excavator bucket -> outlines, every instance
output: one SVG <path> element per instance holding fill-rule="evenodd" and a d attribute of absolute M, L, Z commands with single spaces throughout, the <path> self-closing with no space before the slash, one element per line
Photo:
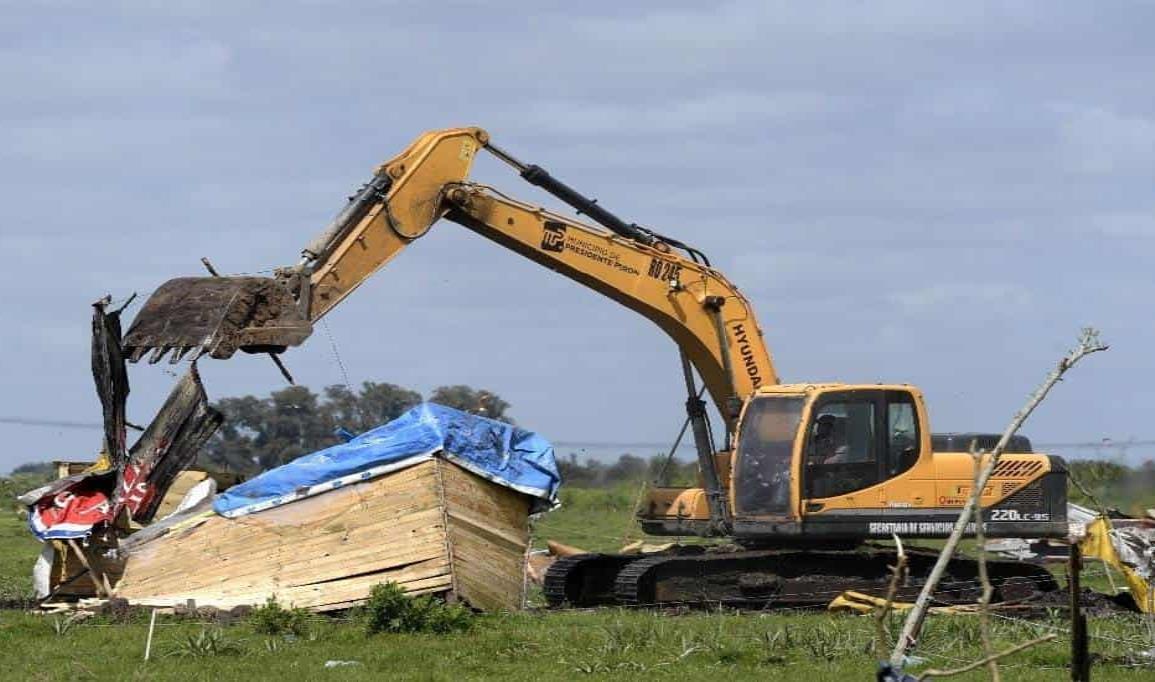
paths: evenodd
<path fill-rule="evenodd" d="M 192 359 L 205 355 L 218 359 L 228 359 L 239 349 L 248 352 L 279 352 L 303 342 L 312 333 L 312 325 L 300 311 L 294 296 L 282 283 L 272 278 L 254 277 L 193 277 L 172 279 L 162 284 L 141 308 L 123 340 L 124 353 L 129 361 L 137 362 L 147 354 L 149 363 L 156 363 L 171 351 L 170 362 L 175 363 L 185 357 Z"/>

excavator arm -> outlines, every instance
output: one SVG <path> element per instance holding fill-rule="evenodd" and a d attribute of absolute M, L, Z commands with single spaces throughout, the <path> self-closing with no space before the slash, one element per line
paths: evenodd
<path fill-rule="evenodd" d="M 174 360 L 189 352 L 227 358 L 236 350 L 276 352 L 301 343 L 318 320 L 411 243 L 427 233 L 439 219 L 446 218 L 598 292 L 647 317 L 671 336 L 700 376 L 731 431 L 741 403 L 758 387 L 779 381 L 750 304 L 734 285 L 706 263 L 703 255 L 680 242 L 623 221 L 535 166 L 524 164 L 490 143 L 488 134 L 477 127 L 427 132 L 396 157 L 379 167 L 371 180 L 357 192 L 331 224 L 303 250 L 300 264 L 279 270 L 274 278 L 187 278 L 167 281 L 144 306 L 127 335 L 125 345 L 133 360 L 152 350 L 154 363 L 172 348 Z M 494 189 L 466 181 L 475 156 L 483 148 L 515 167 L 524 179 L 542 187 L 601 224 L 590 225 L 508 197 Z"/>
<path fill-rule="evenodd" d="M 600 293 L 653 321 L 674 340 L 698 372 L 721 414 L 728 420 L 737 413 L 733 401 L 740 403 L 761 384 L 778 383 L 750 304 L 718 271 L 678 255 L 661 243 L 646 245 L 498 194 L 494 189 L 478 185 L 462 184 L 450 188 L 447 198 L 452 207 L 444 217 Z"/>

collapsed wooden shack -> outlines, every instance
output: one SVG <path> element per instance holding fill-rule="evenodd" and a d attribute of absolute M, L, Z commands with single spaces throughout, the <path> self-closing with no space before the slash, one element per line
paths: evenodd
<path fill-rule="evenodd" d="M 190 477 L 187 469 L 224 417 L 209 404 L 194 361 L 132 448 L 125 447 L 125 407 L 129 390 L 117 311 L 107 312 L 104 299 L 94 304 L 92 355 L 93 376 L 104 411 L 104 452 L 97 462 L 67 476 L 21 497 L 29 508 L 30 530 L 49 545 L 37 563 L 38 591 L 50 600 L 62 597 L 117 597 L 150 606 L 197 605 L 220 608 L 259 605 L 268 599 L 320 611 L 344 608 L 366 600 L 373 585 L 393 581 L 412 594 L 438 593 L 484 610 L 513 610 L 523 605 L 529 514 L 555 507 L 560 480 L 551 445 L 536 433 L 432 403 L 421 403 L 387 424 L 265 472 L 216 496 L 203 475 Z"/>
<path fill-rule="evenodd" d="M 439 594 L 487 611 L 521 609 L 525 598 L 525 559 L 529 544 L 528 518 L 533 498 L 485 479 L 441 457 L 431 457 L 386 475 L 234 519 L 207 512 L 188 518 L 165 534 L 126 548 L 123 574 L 113 593 L 135 604 L 164 607 L 194 604 L 224 609 L 259 604 L 274 596 L 279 602 L 320 611 L 347 608 L 366 599 L 372 586 L 392 580 L 411 594 Z"/>

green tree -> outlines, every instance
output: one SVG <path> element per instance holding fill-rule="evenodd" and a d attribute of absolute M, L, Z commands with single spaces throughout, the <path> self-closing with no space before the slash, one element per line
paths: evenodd
<path fill-rule="evenodd" d="M 269 409 L 268 400 L 250 396 L 225 398 L 215 403 L 214 407 L 226 416 L 218 431 L 206 446 L 200 457 L 202 465 L 215 469 L 246 473 L 261 469 L 261 457 L 267 441 L 265 432 Z"/>
<path fill-rule="evenodd" d="M 302 455 L 334 445 L 340 440 L 336 434 L 338 427 L 358 434 L 393 420 L 423 400 L 419 393 L 391 383 L 364 382 L 356 392 L 343 385 L 327 386 L 320 396 L 304 386 L 293 386 L 272 392 L 268 397 L 246 396 L 221 399 L 213 405 L 225 415 L 225 422 L 201 455 L 201 464 L 212 468 L 243 473 L 254 473 L 283 464 Z M 510 405 L 493 393 L 464 386 L 441 387 L 434 393 L 433 400 L 475 413 L 510 421 L 505 412 Z"/>
<path fill-rule="evenodd" d="M 352 392 L 348 387 L 341 385 L 333 385 L 325 388 L 325 408 L 334 427 L 341 427 L 355 433 L 363 432 L 397 418 L 406 411 L 421 402 L 421 395 L 414 391 L 389 383 L 363 382 L 358 393 Z"/>
<path fill-rule="evenodd" d="M 39 462 L 30 462 L 19 465 L 12 469 L 11 476 L 26 475 L 37 478 L 42 478 L 47 477 L 47 481 L 55 478 L 56 472 L 56 467 L 52 462 L 44 461 Z"/>
<path fill-rule="evenodd" d="M 430 397 L 430 401 L 476 415 L 510 423 L 514 423 L 513 418 L 506 413 L 510 407 L 509 403 L 490 391 L 483 389 L 477 389 L 464 385 L 452 385 L 437 387 Z"/>

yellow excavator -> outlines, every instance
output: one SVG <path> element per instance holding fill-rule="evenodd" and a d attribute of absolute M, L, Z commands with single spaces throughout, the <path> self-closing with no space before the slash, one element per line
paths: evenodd
<path fill-rule="evenodd" d="M 884 584 L 892 555 L 871 539 L 946 537 L 971 490 L 974 460 L 968 452 L 935 452 L 922 392 L 907 384 L 781 383 L 750 302 L 698 249 L 649 228 L 625 221 L 536 166 L 524 163 L 493 144 L 486 130 L 470 127 L 428 132 L 374 172 L 322 233 L 303 249 L 298 264 L 277 270 L 273 277 L 199 277 L 168 280 L 143 306 L 123 340 L 128 359 L 228 358 L 237 351 L 277 354 L 306 340 L 314 324 L 375 272 L 445 218 L 645 315 L 672 338 L 680 351 L 688 420 L 699 460 L 698 487 L 652 487 L 637 514 L 642 528 L 649 535 L 721 538 L 730 542 L 681 546 L 654 556 L 590 554 L 558 560 L 547 575 L 546 596 L 552 604 L 702 602 L 797 604 L 827 601 L 845 589 L 875 590 Z M 1004 455 L 980 498 L 986 537 L 1066 537 L 1066 470 L 1061 458 L 1026 451 Z M 565 202 L 594 225 L 529 204 L 467 179 L 476 155 L 484 149 L 509 165 L 525 180 Z M 992 563 L 999 598 L 1010 599 L 1058 588 L 1044 569 L 1009 562 Z M 958 559 L 938 595 L 943 601 L 966 601 L 979 593 L 974 562 Z M 933 562 L 933 551 L 913 552 L 910 580 L 898 596 L 917 591 L 921 571 Z M 710 396 L 722 420 L 723 443 L 715 444 L 702 389 Z"/>

